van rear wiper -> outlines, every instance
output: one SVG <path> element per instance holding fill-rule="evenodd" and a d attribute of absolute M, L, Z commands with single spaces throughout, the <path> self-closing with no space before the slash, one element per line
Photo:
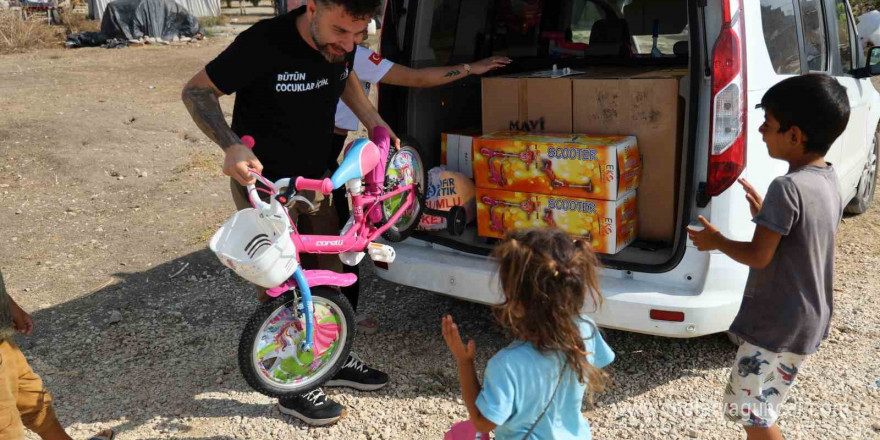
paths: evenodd
<path fill-rule="evenodd" d="M 706 19 L 706 14 L 705 10 L 707 6 L 707 0 L 698 0 L 697 3 L 698 7 L 701 9 L 702 17 L 702 44 L 704 51 L 705 73 L 705 77 L 711 77 L 712 72 L 710 62 L 708 50 L 707 28 Z"/>

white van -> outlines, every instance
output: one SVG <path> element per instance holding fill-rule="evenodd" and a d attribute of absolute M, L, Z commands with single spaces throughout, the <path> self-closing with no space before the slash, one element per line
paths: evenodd
<path fill-rule="evenodd" d="M 848 90 L 852 110 L 848 127 L 826 155 L 838 172 L 843 198 L 850 201 L 849 213 L 866 212 L 873 197 L 877 164 L 880 97 L 868 78 L 876 68 L 866 66 L 849 3 L 841 0 L 388 0 L 380 49 L 391 60 L 416 67 L 461 64 L 495 54 L 511 56 L 515 60 L 510 69 L 535 70 L 553 66 L 585 69 L 601 64 L 673 66 L 686 69 L 678 94 L 684 101 L 677 213 L 675 239 L 659 246 L 636 243 L 614 256 L 604 256 L 601 277 L 604 306 L 593 318 L 603 327 L 671 337 L 692 337 L 727 331 L 739 307 L 749 268 L 717 252 L 698 252 L 683 231 L 701 213 L 732 239 L 750 240 L 754 230 L 748 205 L 736 179 L 743 175 L 763 194 L 773 178 L 787 172 L 787 164 L 770 158 L 758 132 L 764 113 L 755 107 L 767 89 L 787 76 L 822 71 L 837 78 Z M 501 300 L 488 255 L 493 245 L 478 237 L 472 225 L 462 236 L 421 233 L 394 245 L 398 256 L 392 265 L 376 269 L 379 277 L 396 283 L 480 303 L 493 304 Z M 440 132 L 480 126 L 480 78 L 473 77 L 437 89 L 409 89 L 381 86 L 379 112 L 401 132 L 409 133 L 427 154 L 426 168 L 438 163 Z M 583 56 L 550 59 L 542 31 L 567 32 L 567 41 L 588 43 L 601 37 L 592 29 L 623 29 L 626 36 L 617 43 L 630 48 L 630 56 Z M 658 48 L 664 56 L 652 58 L 654 20 L 659 22 Z M 536 31 L 524 37 L 518 24 Z M 602 35 L 605 45 L 615 36 Z M 880 50 L 870 60 L 880 62 Z"/>

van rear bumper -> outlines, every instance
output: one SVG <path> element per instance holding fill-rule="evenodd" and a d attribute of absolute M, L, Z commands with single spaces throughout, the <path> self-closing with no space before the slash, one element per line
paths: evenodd
<path fill-rule="evenodd" d="M 613 270 L 602 270 L 600 278 L 604 301 L 600 311 L 588 314 L 602 327 L 668 337 L 687 338 L 727 331 L 740 306 L 747 270 L 720 254 L 706 254 L 689 247 L 679 268 L 686 264 L 691 269 L 687 275 L 690 285 L 651 282 L 652 278 L 668 280 L 670 276 L 643 274 L 634 274 Z M 380 278 L 396 283 L 483 304 L 498 304 L 502 299 L 493 264 L 487 257 L 466 253 L 411 238 L 403 242 L 393 244 L 397 257 L 387 270 L 377 267 L 376 272 Z M 684 322 L 673 322 L 650 319 L 651 310 L 684 312 Z"/>

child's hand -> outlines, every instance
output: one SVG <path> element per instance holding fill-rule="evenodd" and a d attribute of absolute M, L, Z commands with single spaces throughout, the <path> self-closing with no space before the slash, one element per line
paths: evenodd
<path fill-rule="evenodd" d="M 689 227 L 687 229 L 688 236 L 700 251 L 709 251 L 718 249 L 720 245 L 721 240 L 723 237 L 715 226 L 710 223 L 702 216 L 698 216 L 698 220 L 703 224 L 704 229 L 700 230 L 696 230 Z"/>
<path fill-rule="evenodd" d="M 445 342 L 455 358 L 460 362 L 465 361 L 474 361 L 475 344 L 473 340 L 470 340 L 466 347 L 460 336 L 457 325 L 453 322 L 453 318 L 449 315 L 442 319 L 442 332 Z"/>
<path fill-rule="evenodd" d="M 747 182 L 745 178 L 741 178 L 737 180 L 742 186 L 746 193 L 746 198 L 749 203 L 751 213 L 754 218 L 762 208 L 763 200 L 762 196 Z"/>
<path fill-rule="evenodd" d="M 13 328 L 18 332 L 29 336 L 32 332 L 34 327 L 33 321 L 30 315 L 22 309 L 14 302 L 10 301 L 10 309 L 13 319 Z"/>

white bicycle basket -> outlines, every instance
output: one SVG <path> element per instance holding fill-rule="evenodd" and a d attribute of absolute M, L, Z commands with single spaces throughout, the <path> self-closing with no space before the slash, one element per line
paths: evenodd
<path fill-rule="evenodd" d="M 296 249 L 290 237 L 286 218 L 282 221 L 261 217 L 259 209 L 249 208 L 239 211 L 227 220 L 211 238 L 209 246 L 223 264 L 245 279 L 264 288 L 271 288 L 279 286 L 293 274 L 297 267 Z"/>

